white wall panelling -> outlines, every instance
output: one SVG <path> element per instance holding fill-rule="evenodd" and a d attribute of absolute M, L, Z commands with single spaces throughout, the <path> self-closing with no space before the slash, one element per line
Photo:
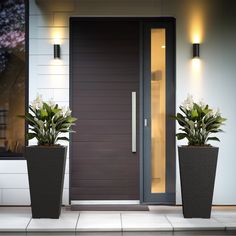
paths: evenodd
<path fill-rule="evenodd" d="M 2 205 L 30 205 L 30 199 L 29 188 L 22 189 L 18 189 L 12 188 L 14 189 L 2 189 Z"/>
<path fill-rule="evenodd" d="M 53 27 L 54 25 L 54 19 L 53 21 L 54 16 L 52 12 L 51 14 L 45 15 L 41 14 L 37 15 L 30 15 L 29 18 L 29 25 L 30 27 L 33 26 L 32 29 L 33 31 L 34 26 L 41 27 L 45 27 L 43 26 L 50 27 L 50 26 Z M 30 36 L 31 38 L 31 35 Z"/>
<path fill-rule="evenodd" d="M 54 39 L 54 37 L 58 35 L 59 36 L 61 41 L 62 41 L 69 38 L 69 31 L 68 27 L 39 27 L 35 28 L 34 25 L 30 24 L 30 29 L 29 29 L 31 33 L 29 38 L 32 39 Z"/>
<path fill-rule="evenodd" d="M 53 60 L 53 48 L 54 40 L 53 38 L 49 39 L 48 38 L 44 39 L 40 38 L 35 39 L 29 39 L 29 45 L 30 55 L 51 55 Z M 61 44 L 61 55 L 62 55 L 61 59 L 63 59 L 63 54 L 68 55 L 69 53 L 69 41 L 68 39 L 64 39 Z"/>
<path fill-rule="evenodd" d="M 27 168 L 26 161 L 22 160 L 9 160 L 11 161 L 5 160 L 1 160 L 0 163 L 0 173 L 3 174 L 26 174 L 27 172 Z"/>

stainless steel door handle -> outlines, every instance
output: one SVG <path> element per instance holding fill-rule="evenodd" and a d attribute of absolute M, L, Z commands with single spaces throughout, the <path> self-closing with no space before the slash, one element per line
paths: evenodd
<path fill-rule="evenodd" d="M 144 126 L 147 127 L 148 125 L 148 121 L 146 117 L 144 120 Z"/>
<path fill-rule="evenodd" d="M 136 92 L 132 92 L 132 152 L 135 153 L 136 151 L 136 111 L 137 113 L 136 108 Z"/>

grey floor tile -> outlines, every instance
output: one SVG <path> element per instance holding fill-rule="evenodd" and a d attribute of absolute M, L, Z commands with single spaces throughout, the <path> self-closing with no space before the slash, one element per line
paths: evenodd
<path fill-rule="evenodd" d="M 144 231 L 142 232 L 123 232 L 123 235 L 121 236 L 173 236 L 173 232 L 171 231 L 165 231 L 159 232 L 155 231 L 155 232 L 146 231 L 146 232 Z"/>
<path fill-rule="evenodd" d="M 26 232 L 15 232 L 17 233 L 11 232 L 0 232 L 0 236 L 26 236 Z"/>
<path fill-rule="evenodd" d="M 92 231 L 90 232 L 97 231 L 121 231 L 121 218 L 119 213 L 108 213 L 110 212 L 104 213 L 98 213 L 100 212 L 92 213 L 87 213 L 81 212 L 79 218 L 77 226 L 76 231 Z"/>
<path fill-rule="evenodd" d="M 236 235 L 235 232 L 225 231 L 208 231 L 210 230 L 206 231 L 202 230 L 200 231 L 175 231 L 173 234 L 173 236 L 227 236 L 232 235 L 230 236 Z"/>
<path fill-rule="evenodd" d="M 218 215 L 214 216 L 214 220 L 215 219 L 220 222 L 224 224 L 226 228 L 226 230 L 232 230 L 230 231 L 235 230 L 236 232 L 236 215 L 229 214 L 227 215 Z"/>
<path fill-rule="evenodd" d="M 155 236 L 184 236 L 197 235 L 195 236 L 215 235 L 219 236 L 228 235 L 236 235 L 236 207 L 213 207 L 211 219 L 184 219 L 182 213 L 182 207 L 158 206 L 151 206 L 149 212 L 81 212 L 82 218 L 78 217 L 80 212 L 73 212 L 63 209 L 61 217 L 59 220 L 49 219 L 31 219 L 31 207 L 0 207 L 0 236 L 26 236 L 26 226 L 29 224 L 27 236 L 76 236 Z M 75 227 L 78 222 L 77 228 Z"/>
<path fill-rule="evenodd" d="M 76 232 L 76 236 L 123 236 L 122 232 Z"/>
<path fill-rule="evenodd" d="M 1 205 L 0 210 L 0 217 L 3 213 L 4 215 L 8 214 L 6 215 L 11 214 L 9 215 L 14 214 L 31 214 L 31 207 L 2 207 Z"/>
<path fill-rule="evenodd" d="M 167 217 L 174 229 L 174 231 L 195 230 L 225 230 L 225 225 L 222 223 L 218 221 L 213 218 L 209 219 L 197 218 L 185 218 L 181 215 L 177 214 L 179 215 L 167 215 Z"/>
<path fill-rule="evenodd" d="M 24 210 L 22 212 L 22 208 L 20 211 L 17 207 L 14 212 L 14 209 L 11 209 L 7 210 L 6 208 L 2 209 L 1 207 L 0 212 L 0 231 L 3 232 L 25 232 L 25 230 L 31 218 L 31 213 L 28 212 Z"/>
<path fill-rule="evenodd" d="M 55 232 L 75 232 L 76 226 L 78 220 L 79 214 L 78 212 L 62 212 L 62 213 L 59 219 L 32 219 L 29 224 L 27 228 L 27 232 L 34 232 L 39 231 L 44 232 L 48 231 Z"/>
<path fill-rule="evenodd" d="M 151 205 L 153 206 L 149 206 L 150 212 L 154 212 L 158 214 L 165 214 L 163 215 L 170 214 L 182 214 L 182 207 L 178 206 L 159 206 Z"/>
<path fill-rule="evenodd" d="M 123 231 L 171 231 L 173 230 L 171 224 L 170 224 L 165 216 L 153 213 L 123 213 L 121 214 L 122 218 L 122 227 Z"/>
<path fill-rule="evenodd" d="M 27 232 L 27 236 L 75 236 L 75 232 Z"/>

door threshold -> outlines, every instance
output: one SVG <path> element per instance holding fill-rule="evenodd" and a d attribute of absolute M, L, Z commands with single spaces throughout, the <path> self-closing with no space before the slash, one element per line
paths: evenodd
<path fill-rule="evenodd" d="M 140 205 L 140 201 L 138 200 L 72 200 L 71 203 L 71 205 Z"/>

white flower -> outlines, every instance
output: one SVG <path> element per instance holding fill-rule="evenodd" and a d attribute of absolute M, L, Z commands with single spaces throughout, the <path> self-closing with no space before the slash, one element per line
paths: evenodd
<path fill-rule="evenodd" d="M 62 106 L 61 109 L 61 115 L 65 116 L 66 111 L 66 109 L 67 111 L 66 106 Z"/>
<path fill-rule="evenodd" d="M 52 97 L 47 103 L 51 108 L 52 110 L 56 105 L 54 101 Z"/>
<path fill-rule="evenodd" d="M 70 116 L 72 111 L 71 111 L 69 107 L 67 107 L 67 110 L 65 114 L 66 116 Z"/>
<path fill-rule="evenodd" d="M 193 109 L 194 101 L 193 100 L 193 96 L 188 94 L 188 96 L 186 100 L 185 99 L 183 103 L 182 104 L 182 105 L 185 109 L 189 110 Z"/>
<path fill-rule="evenodd" d="M 219 108 L 215 109 L 214 109 L 210 111 L 207 115 L 207 117 L 216 117 L 221 116 L 221 113 Z"/>
<path fill-rule="evenodd" d="M 213 110 L 213 115 L 217 117 L 217 116 L 221 116 L 221 113 L 219 108 Z"/>
<path fill-rule="evenodd" d="M 207 118 L 214 116 L 214 114 L 213 110 L 210 110 L 206 115 Z"/>
<path fill-rule="evenodd" d="M 199 105 L 203 110 L 206 106 L 206 104 L 202 98 L 199 102 Z"/>
<path fill-rule="evenodd" d="M 33 110 L 40 109 L 42 108 L 43 104 L 42 95 L 37 95 L 37 96 L 35 100 L 31 102 L 31 106 Z"/>
<path fill-rule="evenodd" d="M 63 116 L 66 117 L 71 115 L 71 111 L 69 107 L 64 106 L 62 107 L 62 111 L 61 111 Z"/>

